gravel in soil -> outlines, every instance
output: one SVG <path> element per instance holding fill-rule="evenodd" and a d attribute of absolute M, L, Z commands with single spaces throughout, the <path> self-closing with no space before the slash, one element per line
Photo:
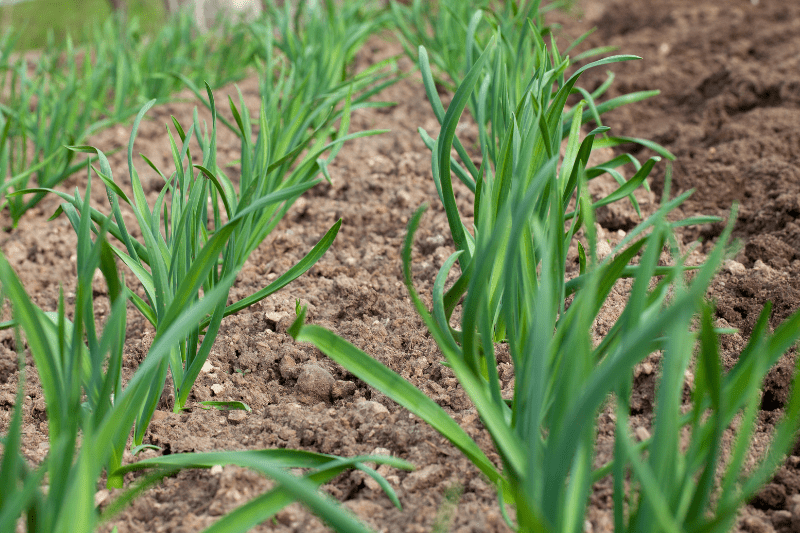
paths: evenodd
<path fill-rule="evenodd" d="M 348 143 L 331 167 L 332 183 L 320 183 L 297 202 L 281 224 L 252 255 L 231 292 L 232 300 L 254 293 L 299 260 L 340 216 L 344 225 L 333 247 L 308 273 L 278 293 L 224 322 L 206 368 L 196 383 L 189 401 L 240 400 L 253 407 L 251 413 L 196 409 L 178 414 L 171 413 L 171 398 L 165 396 L 145 439 L 167 453 L 286 446 L 345 456 L 387 452 L 415 463 L 416 472 L 382 471 L 398 493 L 405 510 L 396 510 L 373 482 L 358 472 L 344 474 L 324 488 L 378 531 L 429 532 L 436 521 L 449 521 L 450 532 L 507 531 L 493 490 L 470 463 L 433 430 L 309 346 L 294 343 L 285 331 L 294 318 L 295 299 L 309 306 L 309 321 L 332 329 L 421 388 L 452 415 L 495 461 L 491 443 L 475 412 L 416 315 L 402 283 L 400 251 L 408 218 L 422 202 L 431 202 L 414 246 L 414 277 L 422 294 L 428 292 L 436 272 L 453 248 L 431 176 L 430 155 L 415 130 L 420 125 L 433 135 L 439 129 L 418 80 L 412 76 L 387 90 L 381 97 L 398 105 L 354 112 L 352 129 L 387 128 L 392 132 Z M 742 249 L 715 280 L 709 296 L 717 303 L 717 321 L 742 331 L 721 340 L 726 367 L 735 362 L 765 301 L 773 301 L 772 327 L 799 307 L 800 241 L 800 38 L 800 4 L 778 0 L 719 2 L 707 0 L 645 0 L 633 3 L 583 0 L 574 15 L 558 14 L 561 45 L 596 25 L 587 45 L 612 45 L 645 59 L 611 66 L 617 76 L 609 96 L 645 89 L 660 89 L 661 96 L 611 112 L 603 121 L 617 134 L 654 139 L 676 154 L 672 191 L 697 190 L 675 216 L 706 214 L 728 216 L 732 202 L 739 203 L 735 232 Z M 197 531 L 269 487 L 269 482 L 243 469 L 229 467 L 180 473 L 142 495 L 114 523 L 121 531 Z M 58 203 L 50 198 L 29 212 L 17 228 L 3 235 L 0 245 L 38 306 L 55 310 L 61 285 L 69 303 L 75 282 L 74 235 L 65 218 L 47 222 Z M 767 487 L 743 511 L 736 531 L 789 532 L 800 520 L 800 449 L 795 449 Z M 165 126 L 171 115 L 188 124 L 196 101 L 187 93 L 181 101 L 152 109 L 134 146 L 166 172 L 172 166 Z M 767 377 L 754 450 L 763 449 L 788 397 L 795 356 L 789 353 Z M 30 461 L 40 461 L 48 451 L 46 413 L 37 375 L 29 370 L 24 409 L 24 450 Z M 18 379 L 13 333 L 0 331 L 0 432 L 8 426 Z M 631 417 L 639 433 L 649 428 L 659 361 L 654 355 L 638 367 Z M 128 378 L 146 353 L 154 333 L 134 310 L 129 310 L 125 371 Z M 325 531 L 321 522 L 295 503 L 256 531 Z M 610 482 L 596 484 L 585 530 L 612 531 Z M 613 206 L 597 215 L 606 238 L 613 240 L 637 223 L 632 211 Z M 683 230 L 682 241 L 705 252 L 722 230 L 720 224 Z M 89 142 L 107 152 L 126 146 L 130 130 L 127 124 L 100 133 Z M 399 46 L 374 38 L 358 57 L 362 66 L 397 52 Z M 218 140 L 220 162 L 238 158 L 238 140 L 222 127 Z M 599 416 L 598 455 L 608 453 L 614 422 L 603 413 Z M 251 113 L 258 110 L 258 81 L 250 78 L 239 84 Z M 625 298 L 621 291 L 597 322 L 597 334 L 608 327 Z M 124 149 L 108 156 L 118 181 L 128 174 Z M 151 200 L 157 195 L 160 179 L 142 164 L 139 169 Z M 654 172 L 652 209 L 661 198 L 665 172 L 663 164 Z M 581 83 L 591 91 L 605 79 L 605 70 L 587 73 Z M 93 203 L 107 213 L 105 194 L 94 179 Z M 513 372 L 508 361 L 499 363 L 505 387 L 512 387 Z M 95 287 L 100 318 L 107 310 L 103 285 Z M 470 216 L 470 197 L 466 190 L 457 191 L 462 212 Z M 85 187 L 85 173 L 64 183 L 65 190 Z M 467 122 L 463 133 L 468 139 L 475 131 Z M 101 489 L 99 501 L 114 496 Z M 233 93 L 230 86 L 215 96 Z"/>

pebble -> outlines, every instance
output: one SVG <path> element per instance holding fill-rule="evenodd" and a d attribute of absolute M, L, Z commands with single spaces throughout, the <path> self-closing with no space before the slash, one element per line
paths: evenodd
<path fill-rule="evenodd" d="M 733 260 L 728 260 L 724 262 L 724 270 L 725 270 L 734 275 L 739 276 L 746 274 L 746 269 L 743 264 Z"/>
<path fill-rule="evenodd" d="M 102 489 L 96 492 L 94 500 L 95 500 L 95 506 L 99 506 L 106 502 L 106 501 L 110 496 L 110 491 L 106 489 Z"/>
<path fill-rule="evenodd" d="M 428 488 L 439 482 L 444 476 L 444 467 L 437 464 L 432 464 L 411 473 L 402 481 L 402 487 L 406 490 L 412 492 Z"/>
<path fill-rule="evenodd" d="M 302 393 L 318 401 L 329 402 L 331 401 L 332 390 L 336 382 L 330 372 L 316 364 L 306 364 L 297 379 L 297 386 Z"/>
<path fill-rule="evenodd" d="M 163 411 L 159 410 L 155 410 L 151 418 L 151 422 L 157 422 L 169 417 L 170 413 Z"/>
<path fill-rule="evenodd" d="M 287 380 L 292 379 L 297 379 L 301 369 L 296 363 L 294 359 L 291 356 L 287 355 L 282 358 L 279 366 L 279 370 L 282 378 Z"/>
<path fill-rule="evenodd" d="M 230 410 L 228 414 L 227 418 L 230 423 L 235 425 L 240 423 L 244 421 L 247 417 L 247 413 L 242 410 Z"/>
<path fill-rule="evenodd" d="M 352 381 L 344 380 L 337 380 L 332 390 L 332 395 L 334 399 L 338 399 L 347 397 L 353 394 L 357 388 L 356 384 Z"/>
<path fill-rule="evenodd" d="M 604 240 L 597 240 L 596 252 L 597 258 L 600 262 L 612 253 L 612 249 L 609 243 Z"/>
<path fill-rule="evenodd" d="M 364 400 L 356 403 L 356 409 L 362 413 L 366 417 L 374 417 L 380 414 L 389 414 L 389 410 L 383 405 L 377 402 L 373 401 Z"/>

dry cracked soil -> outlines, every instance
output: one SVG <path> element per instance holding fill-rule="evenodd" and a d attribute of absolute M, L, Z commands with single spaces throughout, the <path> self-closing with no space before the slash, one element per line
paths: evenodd
<path fill-rule="evenodd" d="M 507 532 L 493 489 L 457 450 L 429 427 L 309 346 L 295 343 L 285 331 L 294 319 L 295 299 L 309 306 L 309 321 L 330 328 L 413 383 L 448 411 L 495 461 L 496 455 L 475 411 L 413 309 L 402 282 L 400 250 L 409 216 L 423 201 L 432 203 L 414 243 L 414 276 L 420 292 L 428 293 L 437 270 L 454 249 L 431 176 L 430 156 L 415 130 L 421 126 L 433 135 L 439 130 L 418 77 L 412 76 L 389 88 L 380 98 L 397 103 L 390 108 L 358 110 L 351 129 L 386 128 L 392 132 L 348 143 L 331 167 L 332 182 L 317 185 L 301 198 L 245 265 L 230 295 L 235 300 L 257 291 L 300 259 L 339 217 L 344 223 L 335 244 L 306 275 L 262 302 L 224 320 L 213 351 L 190 396 L 191 411 L 172 414 L 170 397 L 165 395 L 144 440 L 161 448 L 142 455 L 233 449 L 288 447 L 342 455 L 390 453 L 416 464 L 414 473 L 382 469 L 399 496 L 404 510 L 397 510 L 372 481 L 359 472 L 345 473 L 323 488 L 378 531 Z M 554 14 L 561 46 L 590 28 L 598 27 L 585 46 L 612 45 L 644 60 L 612 65 L 616 78 L 609 96 L 645 89 L 660 89 L 660 95 L 603 116 L 613 134 L 653 139 L 674 153 L 673 191 L 696 190 L 675 216 L 703 214 L 727 217 L 734 202 L 739 204 L 734 234 L 742 249 L 717 277 L 710 291 L 718 324 L 738 328 L 740 333 L 722 338 L 724 365 L 733 366 L 765 302 L 774 302 L 770 323 L 773 327 L 798 308 L 800 293 L 800 3 L 783 0 L 641 0 L 637 2 L 583 0 L 572 14 Z M 111 524 L 121 532 L 196 532 L 269 487 L 269 482 L 246 470 L 227 467 L 183 472 L 144 493 Z M 76 278 L 75 235 L 64 217 L 48 222 L 58 202 L 50 197 L 1 235 L 0 246 L 38 306 L 54 311 L 62 285 L 69 305 Z M 800 523 L 800 447 L 793 450 L 767 487 L 741 512 L 736 531 L 789 533 Z M 172 164 L 165 126 L 171 114 L 187 125 L 197 101 L 185 93 L 179 101 L 154 108 L 143 123 L 135 147 L 167 172 Z M 766 379 L 754 448 L 764 447 L 789 395 L 795 352 L 782 358 Z M 28 371 L 24 407 L 24 454 L 32 462 L 40 461 L 48 451 L 46 412 L 36 371 Z M 13 333 L 0 331 L 0 433 L 8 427 L 18 380 Z M 647 430 L 652 416 L 659 361 L 653 356 L 636 368 L 632 423 Z M 118 179 L 128 174 L 125 152 L 131 125 L 120 125 L 98 134 L 89 142 L 110 154 L 111 167 Z M 130 377 L 149 347 L 154 331 L 130 308 L 124 376 Z M 326 531 L 325 525 L 296 503 L 256 531 Z M 586 532 L 612 531 L 610 481 L 595 484 L 585 527 Z M 597 213 L 602 235 L 612 243 L 638 222 L 631 208 L 619 203 Z M 717 240 L 721 224 L 684 229 L 679 235 L 684 245 L 697 245 L 697 260 Z M 375 38 L 359 54 L 360 67 L 400 51 L 398 44 Z M 662 162 L 652 174 L 651 193 L 640 197 L 646 215 L 659 203 L 666 169 Z M 605 413 L 598 417 L 598 460 L 608 453 L 614 423 Z M 205 410 L 196 406 L 203 400 L 239 400 L 251 406 L 253 412 Z M 222 127 L 218 141 L 220 162 L 238 159 L 238 140 Z M 252 78 L 239 83 L 251 113 L 258 111 L 258 81 Z M 596 334 L 606 332 L 625 294 L 614 294 L 607 315 L 597 319 Z M 158 194 L 160 179 L 141 164 L 139 170 L 151 200 Z M 581 84 L 592 91 L 607 77 L 605 69 L 596 69 L 583 76 Z M 103 284 L 94 286 L 101 318 L 108 312 Z M 504 385 L 511 387 L 514 372 L 508 361 L 499 363 Z M 463 214 L 471 215 L 470 193 L 456 191 Z M 85 187 L 85 173 L 62 184 L 65 190 Z M 104 192 L 94 187 L 93 204 L 107 212 Z M 461 138 L 474 141 L 475 128 L 465 121 Z M 96 500 L 102 504 L 114 496 L 100 486 Z M 641 147 L 634 154 L 642 159 L 653 155 Z M 219 101 L 235 88 L 216 91 Z"/>

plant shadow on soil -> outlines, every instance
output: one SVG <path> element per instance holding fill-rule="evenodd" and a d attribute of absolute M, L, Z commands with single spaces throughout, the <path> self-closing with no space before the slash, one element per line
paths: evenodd
<path fill-rule="evenodd" d="M 313 269 L 277 294 L 224 321 L 206 371 L 198 378 L 189 401 L 240 400 L 253 407 L 253 412 L 202 410 L 173 415 L 169 398 L 162 402 L 145 439 L 166 453 L 289 446 L 340 455 L 393 453 L 417 465 L 416 472 L 383 471 L 400 496 L 404 511 L 395 509 L 377 486 L 360 472 L 346 473 L 324 488 L 378 531 L 425 532 L 433 528 L 449 487 L 464 487 L 449 527 L 456 532 L 507 531 L 493 490 L 465 458 L 434 431 L 306 345 L 296 345 L 286 333 L 297 299 L 309 306 L 309 321 L 332 329 L 421 388 L 455 417 L 493 460 L 497 458 L 475 412 L 416 315 L 402 283 L 400 251 L 408 218 L 423 201 L 432 203 L 414 246 L 414 275 L 421 293 L 427 293 L 437 270 L 453 249 L 446 220 L 431 179 L 430 155 L 415 130 L 420 125 L 433 135 L 439 130 L 420 83 L 412 76 L 384 92 L 381 99 L 399 103 L 389 109 L 365 109 L 354 113 L 351 129 L 390 128 L 391 133 L 348 143 L 331 166 L 332 184 L 320 183 L 296 203 L 282 223 L 252 255 L 231 292 L 232 300 L 255 292 L 295 263 L 340 216 L 345 220 L 335 244 Z M 725 366 L 732 367 L 765 301 L 773 301 L 773 327 L 800 306 L 800 260 L 800 4 L 780 0 L 734 1 L 722 6 L 711 0 L 650 0 L 631 3 L 584 0 L 578 7 L 579 18 L 558 13 L 561 46 L 594 25 L 600 29 L 588 39 L 588 46 L 613 45 L 644 60 L 613 65 L 617 77 L 609 97 L 636 90 L 660 89 L 661 96 L 611 112 L 604 120 L 614 134 L 649 138 L 675 153 L 673 190 L 697 189 L 675 216 L 727 215 L 733 202 L 740 203 L 735 235 L 742 243 L 741 253 L 717 276 L 709 295 L 717 304 L 718 325 L 740 328 L 741 333 L 721 339 Z M 270 483 L 249 471 L 228 467 L 209 471 L 185 471 L 143 494 L 113 522 L 121 531 L 198 531 L 267 488 Z M 1 247 L 36 303 L 48 311 L 55 308 L 61 283 L 68 300 L 75 280 L 75 237 L 65 218 L 47 222 L 58 203 L 50 198 L 29 212 L 17 228 L 2 237 Z M 793 497 L 800 495 L 800 449 L 795 449 L 772 481 L 744 511 L 735 530 L 789 532 L 800 519 Z M 156 107 L 144 123 L 135 147 L 168 171 L 171 157 L 164 127 L 171 114 L 188 123 L 195 101 L 187 95 L 185 101 Z M 783 358 L 767 378 L 753 453 L 764 449 L 790 390 L 794 353 Z M 35 463 L 47 454 L 47 428 L 43 397 L 35 371 L 28 371 L 24 413 L 24 452 Z M 0 433 L 8 427 L 18 380 L 13 332 L 0 332 Z M 648 429 L 652 415 L 658 360 L 653 356 L 637 368 L 631 422 Z M 153 333 L 134 310 L 129 311 L 125 377 L 130 377 L 148 349 Z M 612 485 L 607 479 L 595 484 L 586 531 L 612 531 Z M 322 523 L 295 503 L 256 531 L 325 531 Z M 620 203 L 597 213 L 606 238 L 613 241 L 636 224 L 635 212 Z M 683 245 L 699 243 L 697 259 L 720 233 L 719 225 L 683 229 Z M 129 126 L 115 126 L 89 141 L 106 152 L 128 145 Z M 361 67 L 400 51 L 398 46 L 374 38 L 358 56 Z M 599 416 L 598 461 L 611 454 L 614 425 L 606 413 Z M 218 158 L 223 162 L 238 158 L 238 141 L 220 129 Z M 258 111 L 258 81 L 250 78 L 240 84 L 251 112 Z M 625 297 L 615 293 L 606 317 L 597 321 L 598 336 L 609 326 Z M 119 182 L 127 172 L 124 150 L 108 157 Z M 153 199 L 159 188 L 158 178 L 141 163 L 138 167 Z M 599 69 L 583 76 L 582 85 L 591 91 L 606 78 Z M 644 209 L 657 206 L 665 169 L 659 166 L 652 185 L 656 196 Z M 99 180 L 94 180 L 93 201 L 100 210 L 108 211 Z M 470 216 L 471 198 L 463 188 L 458 194 L 461 211 Z M 512 365 L 500 362 L 504 385 L 512 387 Z M 85 186 L 85 173 L 64 183 L 65 190 Z M 99 283 L 94 290 L 103 316 L 106 289 Z M 469 142 L 475 128 L 467 124 L 459 134 Z M 101 490 L 98 500 L 113 496 Z"/>

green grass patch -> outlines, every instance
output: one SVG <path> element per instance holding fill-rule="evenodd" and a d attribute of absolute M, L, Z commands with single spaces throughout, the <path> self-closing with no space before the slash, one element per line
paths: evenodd
<path fill-rule="evenodd" d="M 55 42 L 63 43 L 69 34 L 78 45 L 91 41 L 91 29 L 113 15 L 113 11 L 108 0 L 74 0 L 65 3 L 48 0 L 29 0 L 12 6 L 0 7 L 0 17 L 1 33 L 9 31 L 19 32 L 20 36 L 17 47 L 19 51 L 45 48 L 49 37 Z M 143 21 L 142 30 L 148 33 L 154 33 L 167 20 L 162 0 L 130 0 L 128 17 L 137 17 Z"/>

